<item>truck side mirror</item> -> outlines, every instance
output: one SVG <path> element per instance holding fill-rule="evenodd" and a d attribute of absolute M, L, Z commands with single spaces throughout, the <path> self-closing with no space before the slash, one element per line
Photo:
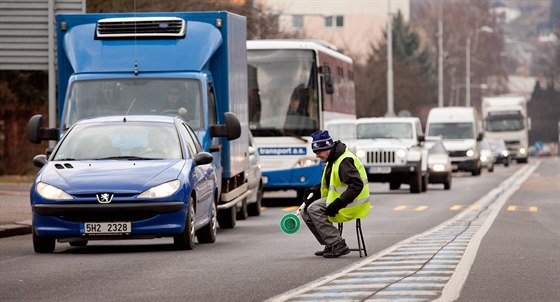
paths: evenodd
<path fill-rule="evenodd" d="M 58 129 L 54 128 L 45 128 L 41 127 L 42 123 L 43 115 L 33 115 L 29 120 L 27 126 L 27 137 L 29 141 L 33 143 L 38 144 L 43 140 L 58 140 L 59 134 Z"/>
<path fill-rule="evenodd" d="M 230 140 L 235 140 L 241 136 L 241 127 L 240 122 L 236 115 L 230 112 L 224 113 L 224 117 L 225 125 L 210 125 L 210 132 L 211 136 L 216 137 L 226 137 Z"/>
<path fill-rule="evenodd" d="M 329 66 L 325 65 L 324 65 L 319 68 L 319 73 L 323 74 L 323 78 L 325 87 L 325 92 L 331 96 L 334 92 L 334 88 L 331 71 Z"/>

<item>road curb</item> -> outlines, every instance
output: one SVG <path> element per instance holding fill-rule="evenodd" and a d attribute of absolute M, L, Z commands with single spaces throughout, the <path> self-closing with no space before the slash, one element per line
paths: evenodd
<path fill-rule="evenodd" d="M 27 221 L 14 222 L 16 223 L 0 225 L 0 238 L 14 236 L 19 235 L 23 235 L 31 233 L 31 220 L 25 220 Z"/>

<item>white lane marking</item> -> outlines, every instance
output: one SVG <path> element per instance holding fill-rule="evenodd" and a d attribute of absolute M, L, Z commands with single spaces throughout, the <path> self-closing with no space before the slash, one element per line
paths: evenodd
<path fill-rule="evenodd" d="M 420 278 L 439 277 L 444 279 L 433 280 L 427 279 L 426 285 L 438 284 L 450 279 L 452 275 L 456 273 L 456 268 L 451 270 L 439 267 L 430 267 L 430 263 L 439 259 L 455 259 L 463 257 L 464 250 L 449 249 L 450 245 L 467 243 L 480 232 L 476 232 L 489 216 L 488 210 L 500 195 L 504 194 L 516 180 L 528 170 L 529 165 L 522 168 L 476 202 L 452 218 L 430 229 L 423 233 L 412 236 L 378 253 L 368 257 L 333 274 L 326 276 L 272 298 L 265 301 L 284 301 L 301 298 L 311 301 L 315 298 L 311 293 L 321 292 L 321 287 L 333 282 L 347 284 L 355 284 L 360 283 L 364 284 L 373 278 L 385 286 L 379 291 L 363 291 L 354 293 L 348 301 L 355 300 L 359 297 L 358 301 L 377 301 L 389 292 L 395 292 L 387 290 L 390 286 L 401 283 L 405 284 L 411 281 L 419 282 Z M 422 270 L 409 272 L 411 270 L 370 274 L 366 273 L 357 273 L 356 270 L 386 258 L 393 260 L 406 259 L 424 259 L 425 266 Z M 436 242 L 441 243 L 441 249 L 436 254 L 412 253 L 401 253 L 396 251 L 420 243 L 432 243 Z M 427 295 L 421 292 L 403 291 L 403 294 L 398 296 L 399 300 L 413 301 L 431 299 L 436 298 L 431 295 Z M 345 301 L 346 294 L 342 298 L 339 292 L 332 290 L 333 294 L 316 297 L 318 301 Z M 437 291 L 437 296 L 442 292 Z"/>
<path fill-rule="evenodd" d="M 539 166 L 540 162 L 531 166 L 524 171 L 519 178 L 516 178 L 512 185 L 506 190 L 503 193 L 495 202 L 490 205 L 491 212 L 478 231 L 473 237 L 465 252 L 461 261 L 457 267 L 453 275 L 442 292 L 441 296 L 436 301 L 455 301 L 460 295 L 463 286 L 469 273 L 479 248 L 481 241 L 492 225 L 502 207 L 513 194 L 518 190 L 520 186 L 533 172 Z"/>

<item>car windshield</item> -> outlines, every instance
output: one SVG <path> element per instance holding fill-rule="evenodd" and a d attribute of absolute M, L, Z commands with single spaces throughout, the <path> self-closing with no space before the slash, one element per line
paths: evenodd
<path fill-rule="evenodd" d="M 353 123 L 344 124 L 340 123 L 342 124 L 331 124 L 326 126 L 326 128 L 331 136 L 332 137 L 337 140 L 341 140 L 356 139 L 356 125 Z"/>
<path fill-rule="evenodd" d="M 441 136 L 442 139 L 474 139 L 473 123 L 433 123 L 429 125 L 428 136 Z"/>
<path fill-rule="evenodd" d="M 386 138 L 409 139 L 413 138 L 412 124 L 408 123 L 363 123 L 357 125 L 357 139 L 381 139 Z"/>
<path fill-rule="evenodd" d="M 86 123 L 77 125 L 70 130 L 60 145 L 53 157 L 54 161 L 65 160 L 93 160 L 114 159 L 121 160 L 144 159 L 182 159 L 182 153 L 177 132 L 173 123 L 150 123 L 120 122 L 118 123 Z"/>

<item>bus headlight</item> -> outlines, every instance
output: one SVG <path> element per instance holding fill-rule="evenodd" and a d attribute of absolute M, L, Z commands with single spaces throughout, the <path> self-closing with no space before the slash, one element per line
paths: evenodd
<path fill-rule="evenodd" d="M 471 149 L 470 149 L 466 151 L 466 155 L 469 157 L 475 156 L 474 155 L 474 151 Z"/>
<path fill-rule="evenodd" d="M 395 154 L 397 154 L 395 155 L 399 158 L 404 158 L 406 155 L 406 151 L 403 149 L 398 149 Z"/>
<path fill-rule="evenodd" d="M 312 166 L 318 164 L 319 160 L 320 159 L 314 158 L 302 158 L 298 160 L 296 166 L 299 167 L 307 167 Z"/>

